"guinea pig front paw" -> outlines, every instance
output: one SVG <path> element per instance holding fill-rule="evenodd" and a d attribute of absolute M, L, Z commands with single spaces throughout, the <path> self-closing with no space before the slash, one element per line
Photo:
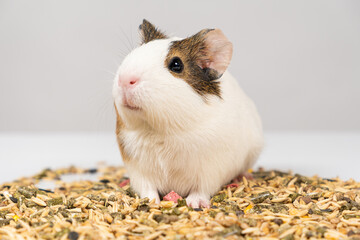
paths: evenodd
<path fill-rule="evenodd" d="M 155 203 L 158 204 L 160 204 L 160 198 L 158 194 L 157 193 L 153 193 L 153 194 L 148 195 L 148 197 L 150 200 L 150 201 L 154 199 L 155 199 Z"/>
<path fill-rule="evenodd" d="M 158 191 L 154 191 L 148 190 L 149 191 L 145 191 L 140 194 L 142 198 L 143 197 L 146 197 L 151 201 L 155 199 L 155 203 L 158 204 L 160 204 L 160 198 L 158 193 L 156 192 Z"/>
<path fill-rule="evenodd" d="M 210 208 L 210 202 L 209 197 L 203 194 L 195 193 L 190 193 L 188 197 L 186 199 L 187 205 L 193 208 L 197 208 L 201 207 L 206 208 Z"/>

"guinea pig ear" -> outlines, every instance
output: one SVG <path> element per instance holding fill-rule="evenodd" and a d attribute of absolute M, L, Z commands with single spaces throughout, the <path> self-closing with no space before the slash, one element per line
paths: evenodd
<path fill-rule="evenodd" d="M 139 26 L 140 32 L 142 39 L 142 44 L 147 43 L 153 40 L 160 39 L 164 39 L 168 37 L 162 32 L 155 27 L 155 26 L 145 19 L 143 19 L 143 23 Z"/>
<path fill-rule="evenodd" d="M 232 43 L 229 41 L 220 29 L 206 29 L 199 32 L 198 34 L 202 35 L 203 39 L 204 47 L 201 51 L 200 57 L 196 60 L 197 64 L 203 69 L 212 69 L 216 71 L 220 77 L 226 70 L 230 62 L 232 57 L 233 47 Z"/>

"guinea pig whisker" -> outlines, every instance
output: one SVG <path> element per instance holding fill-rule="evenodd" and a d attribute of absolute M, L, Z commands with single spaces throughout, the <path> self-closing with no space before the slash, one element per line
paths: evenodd
<path fill-rule="evenodd" d="M 124 40 L 123 43 L 127 48 L 127 49 L 130 53 L 134 48 L 134 47 L 130 41 L 129 37 L 127 35 L 123 30 L 121 27 L 120 29 L 122 32 L 123 36 L 125 36 L 127 43 L 125 44 Z"/>
<path fill-rule="evenodd" d="M 106 73 L 112 75 L 110 76 L 115 77 L 116 75 L 117 74 L 113 72 L 105 69 L 101 70 Z M 109 80 L 113 81 L 115 79 L 106 79 L 106 81 L 110 81 Z"/>
<path fill-rule="evenodd" d="M 107 125 L 108 119 L 114 119 L 115 111 L 114 113 L 113 104 L 113 100 L 111 94 L 108 94 L 109 90 L 108 91 L 108 87 L 104 88 L 97 91 L 98 92 L 92 96 L 93 100 L 91 101 L 95 101 L 98 102 L 97 98 L 102 98 L 102 102 L 101 104 L 96 111 L 97 111 L 96 116 L 97 116 L 94 123 L 96 125 L 96 129 L 99 131 L 107 130 Z M 111 114 L 112 116 L 109 115 Z"/>

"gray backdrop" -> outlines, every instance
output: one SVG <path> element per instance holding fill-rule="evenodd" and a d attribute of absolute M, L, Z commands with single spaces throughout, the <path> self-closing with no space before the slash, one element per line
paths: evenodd
<path fill-rule="evenodd" d="M 171 35 L 187 37 L 203 28 L 220 27 L 234 44 L 234 55 L 230 69 L 244 89 L 255 101 L 263 119 L 265 130 L 360 130 L 360 1 L 237 1 L 126 1 L 110 0 L 106 1 L 42 0 L 6 1 L 0 0 L 0 131 L 97 131 L 114 129 L 114 114 L 111 96 L 111 90 L 113 74 L 125 54 L 138 43 L 137 28 L 144 17 Z"/>

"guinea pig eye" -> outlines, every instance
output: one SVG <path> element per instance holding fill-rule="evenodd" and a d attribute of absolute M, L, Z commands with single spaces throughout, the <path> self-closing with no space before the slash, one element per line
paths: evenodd
<path fill-rule="evenodd" d="M 176 57 L 172 58 L 168 67 L 170 70 L 176 73 L 181 73 L 183 71 L 184 67 L 183 63 L 179 57 Z"/>

